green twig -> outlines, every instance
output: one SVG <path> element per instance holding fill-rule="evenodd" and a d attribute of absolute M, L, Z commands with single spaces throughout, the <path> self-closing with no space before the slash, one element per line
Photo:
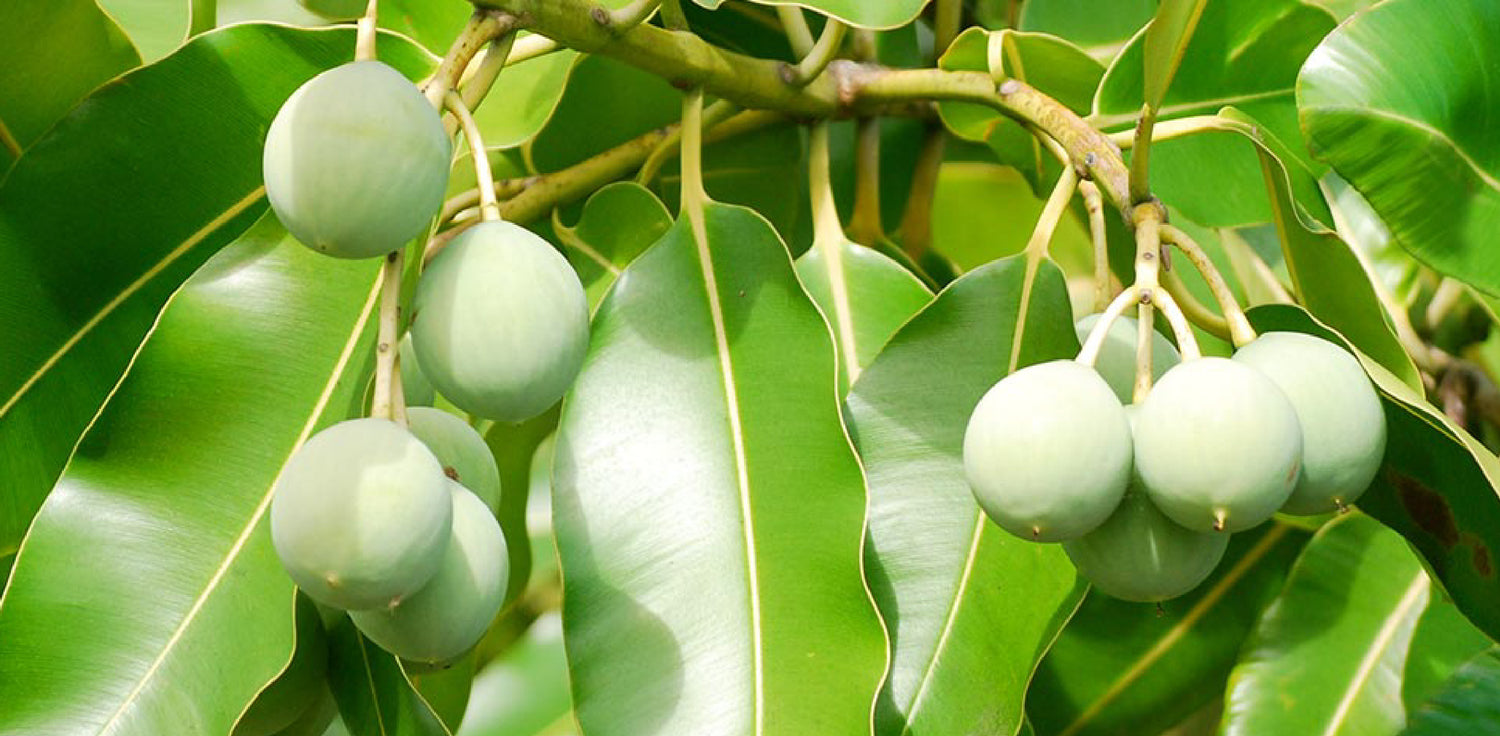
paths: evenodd
<path fill-rule="evenodd" d="M 469 79 L 462 84 L 461 90 L 463 107 L 467 110 L 476 109 L 488 94 L 503 68 L 509 64 L 509 57 L 517 35 L 515 31 L 509 31 L 490 41 L 478 66 Z"/>
<path fill-rule="evenodd" d="M 510 14 L 479 9 L 473 13 L 463 29 L 455 39 L 436 70 L 424 85 L 424 94 L 434 107 L 441 108 L 447 93 L 455 87 L 474 56 L 492 40 L 510 32 L 516 27 L 516 19 Z"/>

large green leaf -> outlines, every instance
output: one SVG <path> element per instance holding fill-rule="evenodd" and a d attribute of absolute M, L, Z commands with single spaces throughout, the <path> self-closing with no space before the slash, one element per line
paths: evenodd
<path fill-rule="evenodd" d="M 1142 43 L 1143 65 L 1142 81 L 1144 104 L 1155 111 L 1159 109 L 1174 78 L 1206 8 L 1209 0 L 1162 0 L 1150 24 L 1145 30 Z"/>
<path fill-rule="evenodd" d="M 33 734 L 116 733 L 226 733 L 255 694 L 287 664 L 293 648 L 293 587 L 272 550 L 266 513 L 274 480 L 291 453 L 317 428 L 348 416 L 358 396 L 372 336 L 378 263 L 331 260 L 294 243 L 269 217 L 241 240 L 205 265 L 173 299 L 117 391 L 91 429 L 24 540 L 0 614 L 0 732 Z"/>
<path fill-rule="evenodd" d="M 625 267 L 660 238 L 672 225 L 671 215 L 659 199 L 647 189 L 632 182 L 616 182 L 597 190 L 586 202 L 577 222 L 571 227 L 554 220 L 553 231 L 561 242 L 588 295 L 590 306 L 596 306 Z"/>
<path fill-rule="evenodd" d="M 1302 149 L 1293 96 L 1297 73 L 1307 55 L 1335 23 L 1325 10 L 1294 0 L 1215 0 L 1206 3 L 1159 110 L 1159 121 L 1194 115 L 1208 115 L 1230 105 L 1246 110 L 1296 150 Z M 1214 227 L 1251 224 L 1271 219 L 1253 149 L 1234 136 L 1214 133 L 1156 142 L 1151 149 L 1151 185 L 1158 195 L 1199 223 Z M 1145 65 L 1149 33 L 1141 33 L 1115 59 L 1099 85 L 1091 122 L 1107 130 L 1123 130 L 1134 124 L 1146 95 Z"/>
<path fill-rule="evenodd" d="M 1360 513 L 1349 513 L 1325 525 L 1308 544 L 1291 573 L 1283 592 L 1262 616 L 1231 678 L 1225 724 L 1226 734 L 1310 734 L 1372 736 L 1395 733 L 1405 723 L 1400 691 L 1411 636 L 1428 600 L 1430 584 L 1426 573 L 1400 536 Z"/>
<path fill-rule="evenodd" d="M 932 206 L 932 227 L 933 247 L 961 270 L 972 269 L 999 258 L 1019 253 L 1027 244 L 1045 203 L 1033 195 L 1031 187 L 1015 169 L 994 164 L 973 162 L 947 162 L 941 168 Z M 1051 254 L 1069 272 L 1091 273 L 1092 247 L 1086 224 L 1069 212 L 1064 215 L 1053 235 Z"/>
<path fill-rule="evenodd" d="M 1470 623 L 1451 601 L 1444 600 L 1441 595 L 1435 594 L 1419 622 L 1411 643 L 1402 685 L 1402 698 L 1408 712 L 1413 712 L 1442 689 L 1445 682 L 1468 660 L 1494 646 L 1494 642 Z"/>
<path fill-rule="evenodd" d="M 1456 673 L 1444 689 L 1420 709 L 1412 713 L 1409 726 L 1402 732 L 1403 736 L 1466 736 L 1487 733 L 1500 721 L 1500 649 L 1493 648 L 1477 656 Z"/>
<path fill-rule="evenodd" d="M 582 58 L 579 53 L 570 49 L 561 49 L 555 52 L 507 66 L 482 104 L 474 110 L 474 115 L 481 128 L 486 145 L 492 148 L 509 148 L 529 142 L 543 129 L 557 108 L 572 73 Z"/>
<path fill-rule="evenodd" d="M 180 46 L 188 36 L 190 20 L 191 0 L 98 0 L 98 4 L 117 22 L 139 52 L 144 63 L 152 63 L 162 58 Z"/>
<path fill-rule="evenodd" d="M 1231 538 L 1229 551 L 1212 576 L 1190 594 L 1157 607 L 1123 601 L 1098 593 L 1089 595 L 1042 661 L 1027 697 L 1028 715 L 1043 734 L 1091 736 L 1159 733 L 1220 698 L 1243 643 L 1266 604 L 1280 591 L 1288 570 L 1310 534 L 1289 525 L 1274 524 Z"/>
<path fill-rule="evenodd" d="M 1087 49 L 1091 56 L 1108 60 L 1151 19 L 1156 7 L 1156 0 L 1027 0 L 1021 7 L 1018 29 L 1056 35 Z M 1006 20 L 999 16 L 1000 8 L 996 7 L 992 17 L 983 10 L 987 7 L 1007 5 L 1010 0 L 988 0 L 980 3 L 979 15 L 988 27 L 997 28 Z"/>
<path fill-rule="evenodd" d="M 486 434 L 485 439 L 495 457 L 501 478 L 502 494 L 497 516 L 506 538 L 510 564 L 506 602 L 514 601 L 524 590 L 533 573 L 533 554 L 527 515 L 535 475 L 532 461 L 539 448 L 554 432 L 558 419 L 557 406 L 542 414 L 519 424 L 496 422 Z"/>
<path fill-rule="evenodd" d="M 619 61 L 596 55 L 581 56 L 567 78 L 566 87 L 546 123 L 526 145 L 530 161 L 537 172 L 551 172 L 567 167 L 649 131 L 676 121 L 680 115 L 680 93 L 664 79 Z M 485 107 L 509 105 L 505 95 L 505 75 L 504 71 L 498 79 L 494 99 L 486 100 Z"/>
<path fill-rule="evenodd" d="M 750 0 L 758 4 L 776 6 L 780 5 L 806 8 L 842 21 L 850 25 L 863 28 L 888 29 L 906 25 L 920 13 L 929 0 L 881 0 L 874 2 L 867 0 Z M 693 0 L 699 5 L 709 9 L 717 9 L 724 0 Z"/>
<path fill-rule="evenodd" d="M 797 273 L 808 293 L 824 315 L 833 333 L 840 363 L 840 394 L 844 395 L 863 369 L 867 367 L 898 328 L 929 302 L 933 295 L 910 271 L 875 250 L 842 239 L 837 242 L 816 245 L 796 260 Z"/>
<path fill-rule="evenodd" d="M 1361 509 L 1403 535 L 1420 553 L 1467 618 L 1492 638 L 1500 635 L 1500 589 L 1495 584 L 1497 564 L 1492 550 L 1500 549 L 1500 464 L 1495 455 L 1426 401 L 1424 396 L 1394 376 L 1379 363 L 1355 351 L 1380 392 L 1386 417 L 1388 440 L 1383 468 L 1358 504 Z M 1291 306 L 1264 306 L 1250 311 L 1251 323 L 1259 330 L 1286 330 L 1306 332 L 1349 345 L 1338 334 L 1311 319 L 1306 312 Z"/>
<path fill-rule="evenodd" d="M 415 691 L 399 660 L 362 636 L 347 616 L 341 616 L 329 630 L 329 686 L 338 705 L 341 719 L 348 732 L 354 736 L 451 736 L 452 731 L 444 725 L 424 699 Z"/>
<path fill-rule="evenodd" d="M 286 97 L 307 77 L 351 58 L 354 33 L 348 29 L 312 31 L 269 25 L 239 25 L 201 36 L 161 62 L 132 72 L 104 86 L 32 147 L 0 186 L 0 310 L 0 324 L 7 325 L 5 359 L 0 362 L 0 456 L 8 459 L 0 469 L 0 556 L 15 547 L 84 428 L 116 381 L 170 293 L 209 256 L 248 227 L 265 208 L 259 165 L 265 128 Z M 431 61 L 408 43 L 386 36 L 379 45 L 386 59 L 408 72 L 425 68 Z"/>
<path fill-rule="evenodd" d="M 1326 39 L 1307 60 L 1296 88 L 1301 121 L 1316 155 L 1329 163 L 1369 201 L 1402 246 L 1430 266 L 1491 293 L 1500 293 L 1500 252 L 1491 246 L 1500 223 L 1500 129 L 1492 122 L 1500 113 L 1500 77 L 1492 73 L 1500 57 L 1500 4 L 1473 0 L 1391 0 L 1354 16 Z"/>
<path fill-rule="evenodd" d="M 869 481 L 871 502 L 866 565 L 873 590 L 892 637 L 893 664 L 876 711 L 876 733 L 959 733 L 1014 734 L 1020 728 L 1026 687 L 1034 667 L 1082 597 L 1084 586 L 1059 547 L 1022 541 L 1000 530 L 980 511 L 964 478 L 961 441 L 969 416 L 981 395 L 1006 374 L 1008 368 L 1073 355 L 1077 350 L 1066 286 L 1056 265 L 1043 261 L 1032 275 L 1020 255 L 983 266 L 952 283 L 898 332 L 862 375 L 848 398 L 850 421 Z"/>
<path fill-rule="evenodd" d="M 840 420 L 833 347 L 823 320 L 798 283 L 785 247 L 765 220 L 744 208 L 709 202 L 700 229 L 686 216 L 625 270 L 595 315 L 589 356 L 563 410 L 554 463 L 554 515 L 565 584 L 564 625 L 578 718 L 586 730 L 626 734 L 856 733 L 865 731 L 886 661 L 884 634 L 861 577 L 860 550 L 865 516 L 864 481 Z"/>
<path fill-rule="evenodd" d="M 471 703 L 458 736 L 539 736 L 552 733 L 553 728 L 572 724 L 566 655 L 564 649 L 560 616 L 554 613 L 539 618 L 519 643 L 476 677 Z"/>
<path fill-rule="evenodd" d="M 0 175 L 15 162 L 16 158 L 82 98 L 100 84 L 140 63 L 140 56 L 116 23 L 92 0 L 8 0 L 0 6 L 0 67 L 6 70 L 0 77 Z"/>

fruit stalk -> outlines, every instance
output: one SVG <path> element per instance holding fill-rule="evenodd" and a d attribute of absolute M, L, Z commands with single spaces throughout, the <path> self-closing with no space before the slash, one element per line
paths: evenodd
<path fill-rule="evenodd" d="M 476 109 L 489 92 L 502 69 L 511 63 L 510 56 L 516 40 L 516 32 L 510 31 L 502 34 L 489 42 L 476 70 L 461 86 L 461 96 L 465 107 L 470 110 Z"/>
<path fill-rule="evenodd" d="M 481 132 L 477 123 L 459 95 L 455 92 L 449 91 L 444 103 L 459 121 L 471 153 L 480 196 L 481 217 L 485 221 L 495 221 L 501 219 L 493 178 Z"/>
<path fill-rule="evenodd" d="M 1230 335 L 1235 346 L 1240 347 L 1255 339 L 1256 334 L 1225 280 L 1206 253 L 1185 231 L 1163 222 L 1160 227 L 1160 236 L 1162 241 L 1176 247 L 1190 260 L 1203 276 L 1220 307 L 1228 324 Z"/>
<path fill-rule="evenodd" d="M 378 0 L 369 0 L 364 15 L 357 21 L 357 29 L 355 55 L 355 61 L 366 61 L 376 59 L 376 48 Z"/>
<path fill-rule="evenodd" d="M 400 339 L 399 318 L 401 290 L 401 281 L 404 259 L 403 249 L 398 249 L 386 255 L 382 268 L 377 343 L 375 384 L 370 415 L 391 420 L 402 426 L 406 424 L 405 402 L 401 387 L 398 344 Z"/>
<path fill-rule="evenodd" d="M 1140 289 L 1134 285 L 1123 290 L 1103 311 L 1089 334 L 1076 358 L 1077 362 L 1091 367 L 1095 365 L 1100 351 L 1109 332 L 1110 327 L 1128 307 L 1139 299 Z"/>
<path fill-rule="evenodd" d="M 447 93 L 455 87 L 474 56 L 491 41 L 514 30 L 517 25 L 515 17 L 508 13 L 482 9 L 476 9 L 449 49 L 432 76 L 423 87 L 424 94 L 434 107 L 441 109 Z"/>
<path fill-rule="evenodd" d="M 1078 189 L 1083 198 L 1088 216 L 1094 256 L 1095 310 L 1100 311 L 1106 309 L 1110 301 L 1111 281 L 1102 196 L 1097 186 L 1091 181 L 1085 180 L 1079 182 Z"/>

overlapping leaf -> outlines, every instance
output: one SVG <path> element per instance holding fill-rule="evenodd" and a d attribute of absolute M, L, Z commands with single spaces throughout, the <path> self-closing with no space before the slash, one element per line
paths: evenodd
<path fill-rule="evenodd" d="M 963 475 L 961 447 L 964 429 L 978 398 L 1015 365 L 1071 356 L 1077 349 L 1062 273 L 1048 261 L 1030 275 L 1022 256 L 980 267 L 954 282 L 900 330 L 858 380 L 847 402 L 851 425 L 867 473 L 871 500 L 867 562 L 871 585 L 892 638 L 893 664 L 877 708 L 876 733 L 1016 733 L 1021 726 L 1025 692 L 1032 670 L 1080 600 L 1084 587 L 1059 547 L 1022 541 L 1001 531 L 979 510 Z"/>
<path fill-rule="evenodd" d="M 865 0 L 751 0 L 759 4 L 775 6 L 787 6 L 808 8 L 856 27 L 880 29 L 888 29 L 904 25 L 916 18 L 926 4 L 928 0 L 882 0 L 876 3 Z M 717 9 L 724 0 L 693 0 L 699 5 L 709 9 Z"/>
<path fill-rule="evenodd" d="M 159 63 L 135 71 L 104 86 L 32 147 L 0 186 L 0 321 L 7 326 L 6 359 L 0 362 L 0 456 L 8 459 L 0 469 L 0 555 L 14 548 L 85 427 L 117 379 L 166 299 L 199 264 L 248 227 L 265 208 L 259 165 L 265 128 L 286 97 L 307 77 L 351 58 L 354 33 L 349 29 L 310 31 L 270 25 L 238 25 L 199 37 Z M 410 44 L 389 36 L 379 44 L 385 59 L 411 73 L 431 62 Z"/>
<path fill-rule="evenodd" d="M 1500 649 L 1493 648 L 1478 655 L 1457 672 L 1444 689 L 1420 709 L 1412 713 L 1409 726 L 1401 732 L 1403 736 L 1466 736 L 1483 733 L 1500 721 Z"/>
<path fill-rule="evenodd" d="M 771 734 L 864 732 L 886 660 L 885 638 L 861 576 L 860 552 L 865 514 L 864 483 L 838 414 L 834 353 L 825 324 L 797 281 L 785 247 L 764 219 L 742 208 L 710 202 L 699 233 L 686 217 L 624 271 L 596 313 L 589 357 L 564 407 L 554 462 L 554 518 L 565 583 L 564 626 L 578 717 L 585 729 L 620 733 Z"/>
<path fill-rule="evenodd" d="M 25 540 L 0 611 L 0 733 L 73 734 L 82 729 L 117 734 L 226 733 L 252 698 L 289 660 L 293 644 L 292 585 L 271 548 L 267 514 L 273 482 L 292 451 L 317 428 L 347 416 L 359 394 L 372 336 L 378 264 L 327 259 L 294 242 L 271 217 L 206 265 L 173 299 L 124 381 L 90 430 Z"/>
<path fill-rule="evenodd" d="M 1366 197 L 1405 249 L 1434 268 L 1491 293 L 1500 293 L 1500 257 L 1491 242 L 1500 225 L 1500 143 L 1493 120 L 1500 114 L 1500 77 L 1492 73 L 1500 57 L 1500 4 L 1473 0 L 1391 0 L 1359 14 L 1330 35 L 1306 61 L 1296 89 L 1301 121 L 1316 156 L 1327 162 Z"/>

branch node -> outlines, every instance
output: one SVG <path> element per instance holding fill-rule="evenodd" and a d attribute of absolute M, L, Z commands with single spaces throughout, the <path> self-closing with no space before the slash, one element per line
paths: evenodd
<path fill-rule="evenodd" d="M 594 23 L 602 27 L 607 28 L 611 28 L 611 14 L 609 10 L 602 6 L 596 5 L 590 9 L 589 14 Z"/>
<path fill-rule="evenodd" d="M 1022 88 L 1021 83 L 1014 79 L 1008 79 L 999 85 L 998 92 L 1003 96 L 1008 96 L 1019 92 Z"/>
<path fill-rule="evenodd" d="M 779 77 L 785 84 L 792 85 L 796 85 L 798 81 L 797 67 L 788 62 L 781 62 L 777 68 L 777 73 Z"/>

